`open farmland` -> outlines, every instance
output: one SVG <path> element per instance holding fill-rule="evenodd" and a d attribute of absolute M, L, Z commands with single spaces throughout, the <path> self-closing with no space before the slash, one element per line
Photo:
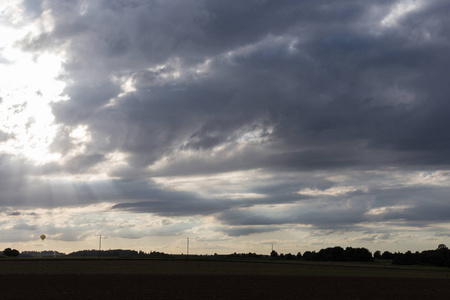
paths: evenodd
<path fill-rule="evenodd" d="M 366 265 L 338 264 L 340 265 L 322 264 L 223 261 L 180 260 L 34 260 L 0 261 L 0 274 L 2 299 L 34 299 L 38 298 L 55 299 L 186 299 L 344 299 L 421 299 L 425 298 L 446 299 L 450 298 L 450 273 L 448 269 L 413 269 Z"/>

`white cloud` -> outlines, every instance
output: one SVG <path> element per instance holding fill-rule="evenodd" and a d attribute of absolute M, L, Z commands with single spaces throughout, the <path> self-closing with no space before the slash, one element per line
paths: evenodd
<path fill-rule="evenodd" d="M 402 0 L 400 1 L 399 1 L 393 5 L 391 10 L 388 15 L 383 18 L 381 22 L 382 25 L 387 27 L 396 26 L 398 21 L 403 17 L 421 8 L 423 4 L 421 0 Z"/>

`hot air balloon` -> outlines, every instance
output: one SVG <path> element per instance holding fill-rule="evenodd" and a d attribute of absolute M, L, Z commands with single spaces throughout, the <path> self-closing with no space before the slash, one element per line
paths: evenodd
<path fill-rule="evenodd" d="M 46 237 L 46 235 L 42 234 L 41 236 L 40 234 L 40 239 L 43 241 Z"/>

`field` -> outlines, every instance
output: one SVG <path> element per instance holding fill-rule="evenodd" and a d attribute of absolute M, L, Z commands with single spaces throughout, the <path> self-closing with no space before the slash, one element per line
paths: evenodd
<path fill-rule="evenodd" d="M 189 260 L 121 260 L 107 259 L 97 260 L 91 259 L 69 260 L 64 259 L 42 260 L 0 260 L 0 291 L 2 299 L 234 299 L 425 299 L 450 299 L 450 270 L 443 268 L 394 268 L 389 266 L 361 264 L 278 263 L 269 261 L 227 261 Z"/>

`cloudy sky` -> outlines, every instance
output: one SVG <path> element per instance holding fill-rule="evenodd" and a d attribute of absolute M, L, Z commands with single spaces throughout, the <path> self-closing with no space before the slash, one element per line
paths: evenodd
<path fill-rule="evenodd" d="M 0 9 L 0 248 L 13 247 L 21 251 L 50 249 L 64 252 L 96 248 L 101 234 L 104 247 L 186 253 L 186 237 L 190 238 L 191 253 L 270 252 L 272 243 L 278 252 L 301 252 L 339 245 L 393 251 L 435 249 L 439 243 L 450 243 L 450 18 L 450 3 L 445 0 L 316 1 L 260 0 L 237 1 L 175 0 L 3 0 Z M 43 243 L 38 236 L 48 235 Z"/>

